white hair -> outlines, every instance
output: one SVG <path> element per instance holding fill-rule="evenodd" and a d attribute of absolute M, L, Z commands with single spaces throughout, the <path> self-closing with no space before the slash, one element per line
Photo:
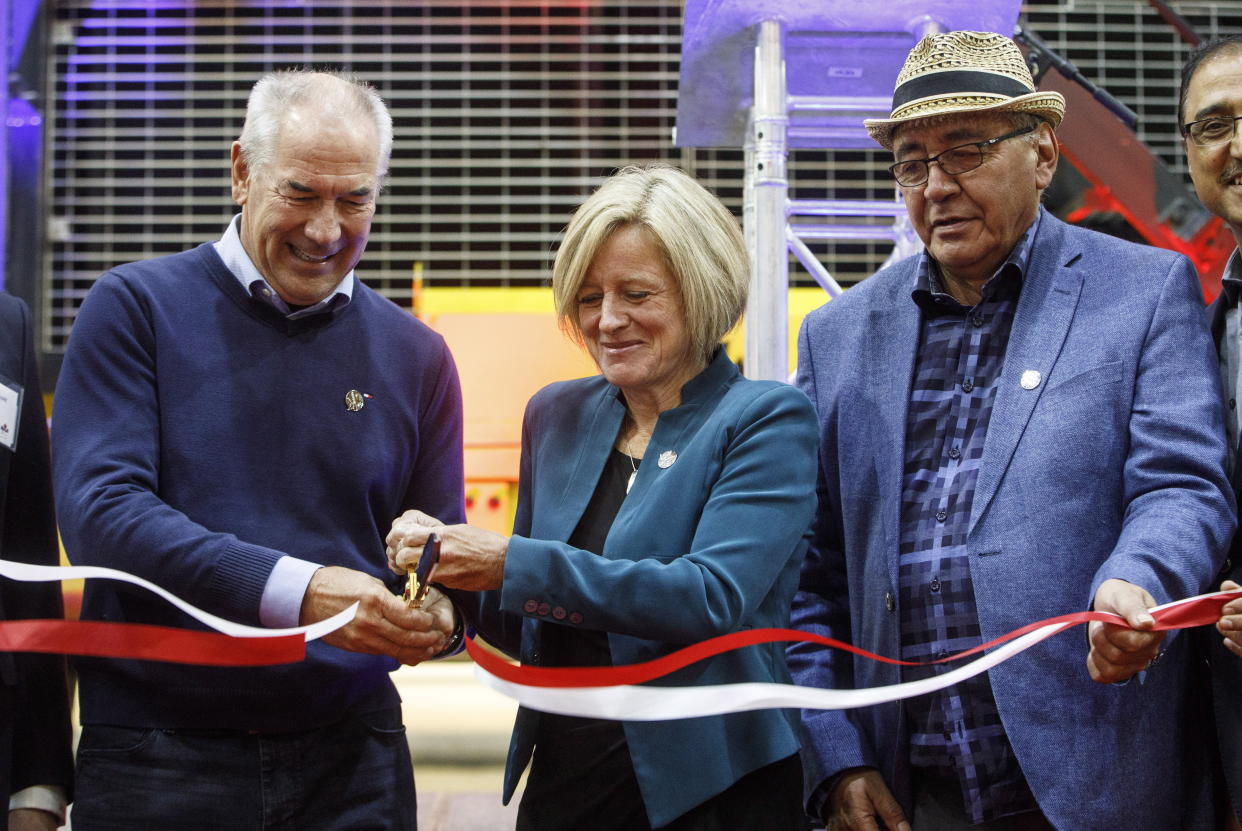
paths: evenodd
<path fill-rule="evenodd" d="M 314 107 L 340 118 L 369 118 L 374 123 L 378 146 L 378 163 L 377 178 L 382 179 L 387 172 L 393 141 L 392 118 L 384 102 L 370 85 L 345 72 L 292 69 L 269 73 L 256 82 L 249 95 L 244 126 L 238 140 L 243 160 L 252 172 L 259 170 L 272 162 L 278 137 L 289 113 L 301 107 Z"/>

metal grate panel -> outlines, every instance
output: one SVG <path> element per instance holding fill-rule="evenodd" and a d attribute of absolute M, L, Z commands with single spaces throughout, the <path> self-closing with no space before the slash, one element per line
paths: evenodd
<path fill-rule="evenodd" d="M 49 247 L 44 285 L 42 350 L 61 354 L 80 301 L 101 272 L 121 262 L 171 253 L 217 237 L 231 214 L 227 152 L 242 123 L 246 94 L 256 78 L 267 70 L 294 65 L 343 66 L 374 82 L 393 110 L 396 136 L 391 174 L 359 273 L 367 283 L 400 304 L 410 302 L 412 266 L 421 262 L 428 285 L 539 285 L 547 279 L 556 238 L 576 205 L 603 176 L 622 164 L 664 159 L 686 167 L 741 214 L 741 149 L 681 151 L 673 147 L 682 7 L 674 0 L 639 2 L 520 0 L 513 2 L 318 2 L 278 3 L 171 0 L 55 0 L 49 139 Z M 1165 160 L 1182 169 L 1173 116 L 1177 69 L 1187 50 L 1144 2 L 1091 2 L 1027 3 L 1025 17 L 1035 32 L 1141 114 L 1141 135 Z M 791 198 L 884 199 L 892 196 L 882 152 L 799 150 L 790 155 Z M 873 272 L 889 253 L 885 243 L 814 244 L 813 249 L 847 285 Z M 1178 10 L 1206 36 L 1242 29 L 1242 10 L 1233 2 L 1181 3 Z M 814 284 L 795 263 L 790 272 L 797 284 Z"/>

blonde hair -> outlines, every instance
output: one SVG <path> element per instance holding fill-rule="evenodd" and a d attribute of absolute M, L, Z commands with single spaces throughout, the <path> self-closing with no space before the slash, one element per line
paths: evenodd
<path fill-rule="evenodd" d="M 578 318 L 577 294 L 600 248 L 611 235 L 625 226 L 636 225 L 647 229 L 656 242 L 681 294 L 690 345 L 695 355 L 707 361 L 725 334 L 735 325 L 746 305 L 749 277 L 748 257 L 739 224 L 731 212 L 713 195 L 683 171 L 666 165 L 630 166 L 616 172 L 578 208 L 565 231 L 554 262 L 552 287 L 560 327 L 581 343 L 583 338 Z"/>

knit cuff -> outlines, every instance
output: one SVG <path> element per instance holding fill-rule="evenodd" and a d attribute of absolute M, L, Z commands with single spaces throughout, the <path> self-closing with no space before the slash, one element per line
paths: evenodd
<path fill-rule="evenodd" d="M 228 610 L 227 616 L 236 621 L 256 625 L 260 624 L 260 608 L 263 592 L 272 571 L 284 553 L 268 548 L 234 540 L 221 555 L 214 571 L 208 590 L 208 595 L 214 606 Z"/>

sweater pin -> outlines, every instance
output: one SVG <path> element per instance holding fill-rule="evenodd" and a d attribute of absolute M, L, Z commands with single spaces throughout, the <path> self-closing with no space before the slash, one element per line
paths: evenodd
<path fill-rule="evenodd" d="M 672 466 L 677 459 L 677 453 L 672 450 L 666 450 L 660 454 L 657 460 L 658 467 L 662 469 L 666 469 Z"/>
<path fill-rule="evenodd" d="M 355 389 L 351 389 L 345 396 L 345 404 L 347 411 L 356 412 L 362 409 L 364 405 L 364 400 L 373 398 L 372 395 L 362 393 Z"/>
<path fill-rule="evenodd" d="M 1041 373 L 1036 370 L 1027 370 L 1022 373 L 1020 380 L 1020 385 L 1023 390 L 1032 390 L 1039 386 L 1042 379 Z"/>

